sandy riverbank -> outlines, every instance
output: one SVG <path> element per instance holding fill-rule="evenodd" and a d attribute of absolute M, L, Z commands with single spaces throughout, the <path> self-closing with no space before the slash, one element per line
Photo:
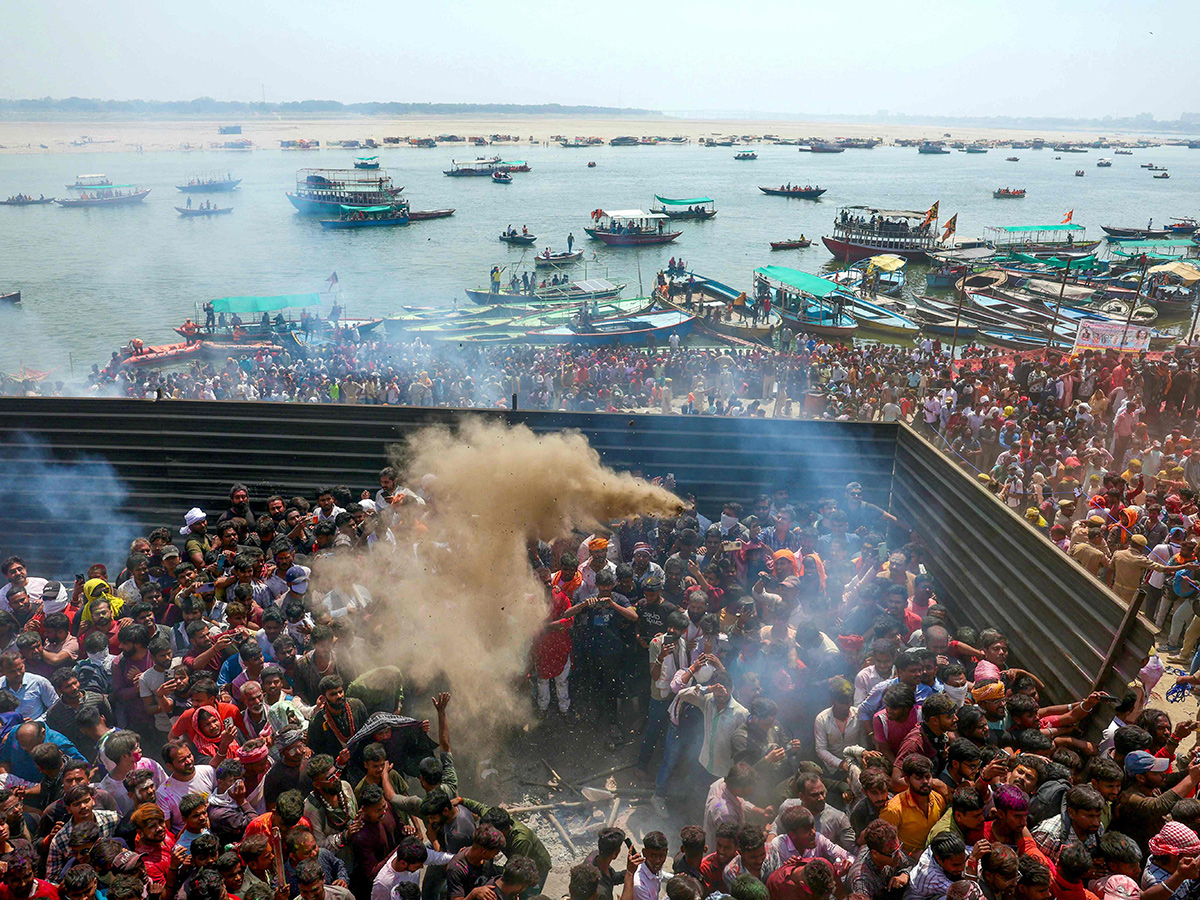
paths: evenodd
<path fill-rule="evenodd" d="M 210 144 L 238 138 L 218 135 L 220 124 L 241 124 L 243 138 L 253 141 L 255 149 L 278 149 L 280 140 L 315 139 L 324 144 L 345 139 L 397 137 L 434 137 L 440 134 L 478 135 L 505 134 L 520 135 L 520 143 L 549 141 L 553 135 L 610 138 L 620 135 L 684 136 L 693 141 L 713 135 L 775 135 L 786 138 L 832 138 L 935 139 L 949 132 L 955 139 L 989 141 L 1026 140 L 1036 136 L 1050 140 L 1093 140 L 1103 135 L 1096 132 L 1057 132 L 919 125 L 886 125 L 824 121 L 770 121 L 700 120 L 666 117 L 582 117 L 478 115 L 445 116 L 268 118 L 232 120 L 125 120 L 103 117 L 73 119 L 69 121 L 0 120 L 0 153 L 88 153 L 136 150 L 157 151 L 206 149 Z M 85 135 L 96 141 L 82 146 L 75 145 Z M 1140 135 L 1116 135 L 1121 140 L 1137 140 Z"/>

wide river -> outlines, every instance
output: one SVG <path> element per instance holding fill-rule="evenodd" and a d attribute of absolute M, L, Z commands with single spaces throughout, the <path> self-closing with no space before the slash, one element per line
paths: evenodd
<path fill-rule="evenodd" d="M 1059 223 L 1068 211 L 1097 238 L 1102 224 L 1137 226 L 1200 213 L 1200 152 L 1165 146 L 1118 157 L 1109 150 L 1075 154 L 1001 148 L 982 154 L 919 155 L 915 149 L 890 147 L 816 155 L 785 146 L 756 146 L 757 161 L 734 161 L 736 149 L 669 145 L 568 150 L 555 146 L 507 146 L 487 149 L 533 166 L 505 187 L 484 178 L 445 178 L 451 160 L 476 156 L 464 143 L 424 150 L 397 148 L 376 151 L 414 209 L 456 207 L 452 218 L 414 223 L 407 228 L 325 231 L 314 218 L 298 215 L 285 197 L 300 167 L 349 168 L 357 152 L 351 150 L 0 155 L 0 198 L 19 192 L 62 197 L 78 173 L 105 173 L 115 182 L 153 188 L 144 204 L 114 209 L 0 208 L 0 292 L 21 289 L 24 303 L 0 309 L 0 370 L 11 372 L 20 364 L 80 374 L 133 336 L 150 345 L 179 340 L 171 329 L 213 297 L 321 292 L 331 272 L 338 274 L 342 302 L 350 316 L 384 316 L 402 311 L 403 304 L 442 305 L 465 301 L 462 288 L 484 285 L 492 264 L 521 262 L 523 252 L 500 243 L 496 236 L 509 223 L 540 235 L 539 245 L 563 249 L 569 231 L 588 252 L 587 275 L 629 281 L 626 297 L 648 287 L 671 256 L 682 256 L 693 270 L 748 289 L 754 267 L 771 263 L 818 273 L 833 260 L 820 242 L 808 250 L 771 252 L 768 241 L 829 233 L 838 206 L 860 204 L 923 210 L 940 200 L 941 222 L 958 212 L 958 237 L 982 236 L 985 226 Z M 710 222 L 682 224 L 683 236 L 671 246 L 610 250 L 583 234 L 591 209 L 650 208 L 655 196 L 714 198 L 720 214 Z M 234 214 L 206 219 L 183 219 L 173 210 L 187 198 L 173 187 L 189 175 L 219 170 L 244 180 L 233 195 L 209 195 Z M 764 196 L 757 188 L 789 182 L 828 187 L 820 202 Z M 992 190 L 1003 186 L 1027 188 L 1025 200 L 994 200 Z M 1171 179 L 1155 181 L 1141 163 L 1168 165 Z M 910 285 L 924 291 L 923 267 L 910 267 Z M 1112 168 L 1095 167 L 1102 155 L 1114 159 Z"/>

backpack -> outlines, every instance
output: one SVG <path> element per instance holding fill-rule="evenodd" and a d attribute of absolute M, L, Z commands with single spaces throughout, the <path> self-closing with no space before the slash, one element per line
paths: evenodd
<path fill-rule="evenodd" d="M 76 663 L 75 672 L 79 680 L 81 688 L 85 691 L 93 691 L 103 694 L 111 693 L 111 670 L 102 664 L 86 658 Z"/>

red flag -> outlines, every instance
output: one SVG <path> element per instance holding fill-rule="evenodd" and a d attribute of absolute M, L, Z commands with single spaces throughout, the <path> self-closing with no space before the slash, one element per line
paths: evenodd
<path fill-rule="evenodd" d="M 1067 224 L 1071 222 L 1073 217 L 1073 208 L 1066 215 L 1061 224 Z"/>
<path fill-rule="evenodd" d="M 927 212 L 921 226 L 927 225 L 938 218 L 939 201 L 935 201 L 934 203 Z"/>
<path fill-rule="evenodd" d="M 957 213 L 946 223 L 944 232 L 942 236 L 942 240 L 946 240 L 951 234 L 955 233 L 957 221 Z"/>

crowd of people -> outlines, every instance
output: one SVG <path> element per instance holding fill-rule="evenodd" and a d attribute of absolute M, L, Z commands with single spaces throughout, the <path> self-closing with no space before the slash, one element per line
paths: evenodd
<path fill-rule="evenodd" d="M 434 696 L 432 722 L 411 717 L 403 673 L 392 665 L 363 669 L 369 646 L 387 646 L 383 610 L 397 597 L 375 597 L 343 579 L 370 555 L 412 552 L 436 562 L 454 549 L 426 545 L 439 506 L 436 479 L 405 486 L 389 466 L 374 485 L 320 487 L 309 497 L 256 497 L 236 483 L 223 510 L 187 509 L 179 526 L 159 527 L 133 540 L 125 560 L 79 560 L 79 575 L 31 571 L 17 554 L 0 563 L 0 900 L 166 897 L 188 900 L 346 900 L 535 900 L 555 869 L 571 900 L 826 900 L 835 896 L 887 900 L 1164 900 L 1200 896 L 1200 763 L 1179 747 L 1198 726 L 1155 707 L 1156 657 L 1120 697 L 1042 698 L 1037 659 L 1010 663 L 1007 638 L 988 623 L 970 621 L 969 598 L 957 598 L 953 623 L 928 572 L 929 552 L 903 522 L 867 500 L 855 481 L 828 495 L 791 496 L 789 489 L 664 519 L 633 519 L 595 532 L 532 536 L 527 563 L 545 588 L 546 623 L 530 640 L 526 689 L 535 727 L 613 754 L 632 732 L 636 779 L 652 797 L 639 835 L 614 826 L 573 836 L 594 848 L 583 863 L 556 862 L 537 830 L 499 804 L 513 795 L 470 796 L 454 765 L 449 693 Z M 1052 420 L 1045 383 L 1018 400 L 1030 431 Z M 928 420 L 927 429 L 945 434 L 966 404 L 942 394 L 948 417 Z M 1108 452 L 1116 460 L 1143 446 L 1137 429 Z M 586 374 L 611 385 L 625 371 L 596 364 Z M 992 360 L 970 379 L 994 377 Z M 1114 489 L 1127 502 L 1135 481 Z"/>

